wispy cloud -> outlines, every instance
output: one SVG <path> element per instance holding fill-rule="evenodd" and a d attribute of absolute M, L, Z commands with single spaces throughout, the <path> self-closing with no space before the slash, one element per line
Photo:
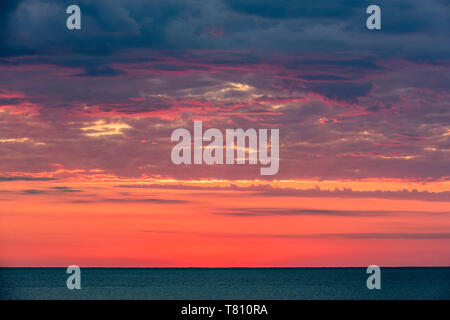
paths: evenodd
<path fill-rule="evenodd" d="M 282 216 L 325 216 L 348 217 L 380 217 L 407 214 L 427 214 L 448 215 L 450 212 L 439 212 L 437 211 L 433 212 L 421 211 L 381 210 L 336 210 L 314 209 L 305 209 L 301 208 L 297 209 L 271 208 L 229 208 L 214 212 L 213 214 L 228 216 L 243 217 L 259 217 Z"/>
<path fill-rule="evenodd" d="M 450 233 L 332 233 L 310 234 L 234 234 L 231 233 L 227 234 L 219 234 L 218 236 L 238 237 L 247 238 L 270 238 L 303 239 L 450 239 Z"/>
<path fill-rule="evenodd" d="M 93 199 L 81 199 L 71 200 L 72 203 L 95 203 L 93 204 L 100 203 L 143 203 L 164 204 L 183 204 L 190 203 L 190 201 L 186 200 L 173 199 L 153 198 L 95 198 Z"/>
<path fill-rule="evenodd" d="M 57 180 L 56 178 L 48 177 L 38 177 L 20 176 L 0 176 L 0 182 L 5 181 L 46 181 Z"/>
<path fill-rule="evenodd" d="M 319 187 L 306 189 L 286 188 L 276 187 L 269 185 L 255 185 L 243 187 L 232 184 L 228 186 L 207 186 L 183 184 L 173 185 L 175 184 L 136 184 L 134 185 L 127 184 L 123 185 L 118 185 L 115 187 L 128 188 L 141 188 L 156 189 L 204 191 L 238 191 L 241 196 L 248 197 L 258 197 L 262 196 L 267 197 L 312 197 L 325 198 L 329 197 L 336 198 L 374 198 L 404 200 L 437 201 L 450 202 L 450 191 L 434 192 L 429 191 L 405 190 L 407 189 L 391 191 L 382 190 L 368 191 L 359 191 L 348 188 L 336 188 L 333 190 L 320 189 Z"/>
<path fill-rule="evenodd" d="M 139 231 L 145 233 L 166 234 L 169 236 L 178 234 L 185 235 L 223 238 L 268 238 L 291 239 L 431 239 L 429 240 L 437 239 L 450 239 L 450 233 L 441 232 L 433 233 L 394 233 L 390 232 L 382 233 L 317 233 L 302 233 L 296 234 L 288 233 L 284 234 L 270 233 L 239 233 L 209 232 L 191 232 L 168 230 L 141 230 Z"/>

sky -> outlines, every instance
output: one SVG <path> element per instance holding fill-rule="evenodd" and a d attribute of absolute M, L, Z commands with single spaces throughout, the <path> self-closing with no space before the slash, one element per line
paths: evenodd
<path fill-rule="evenodd" d="M 369 266 L 450 266 L 450 2 L 443 0 L 380 1 L 212 0 L 122 1 L 118 0 L 74 1 L 32 0 L 0 1 L 0 266 L 51 266 L 232 267 Z M 171 160 L 171 132 L 180 127 L 192 131 L 197 119 L 207 128 L 280 129 L 279 173 L 261 177 L 258 165 L 174 165 Z M 66 29 L 66 8 L 73 3 L 81 6 L 81 30 Z M 381 30 L 366 29 L 366 8 L 373 3 L 381 6 Z"/>

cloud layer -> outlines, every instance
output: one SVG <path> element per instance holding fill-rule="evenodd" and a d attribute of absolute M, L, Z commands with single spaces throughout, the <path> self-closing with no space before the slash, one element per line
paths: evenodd
<path fill-rule="evenodd" d="M 177 167 L 170 163 L 170 133 L 177 127 L 192 129 L 192 120 L 203 119 L 205 127 L 228 128 L 280 128 L 280 171 L 276 178 L 337 179 L 392 178 L 429 181 L 448 179 L 450 147 L 449 62 L 449 4 L 445 1 L 390 1 L 382 4 L 382 30 L 376 33 L 365 29 L 367 1 L 317 1 L 307 4 L 296 1 L 181 1 L 79 1 L 82 12 L 82 31 L 70 31 L 65 28 L 65 2 L 45 0 L 2 1 L 0 45 L 0 171 L 5 176 L 54 171 L 61 167 L 68 172 L 96 170 L 122 177 L 156 176 L 181 178 L 256 178 L 259 169 L 251 166 L 219 167 Z"/>

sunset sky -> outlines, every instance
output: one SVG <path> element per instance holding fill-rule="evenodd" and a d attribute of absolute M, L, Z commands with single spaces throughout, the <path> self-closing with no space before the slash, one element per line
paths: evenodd
<path fill-rule="evenodd" d="M 109 1 L 4 0 L 0 2 L 0 266 L 69 266 L 213 267 L 328 266 L 450 266 L 450 4 L 447 0 L 375 1 L 221 0 Z M 204 128 L 280 129 L 279 174 L 261 177 L 258 165 L 174 165 L 171 160 L 171 133 L 179 127 L 193 131 L 193 120 L 202 120 Z M 382 30 L 366 29 L 366 7 L 377 3 L 382 9 Z M 82 30 L 66 29 L 66 7 L 78 3 L 82 14 Z"/>

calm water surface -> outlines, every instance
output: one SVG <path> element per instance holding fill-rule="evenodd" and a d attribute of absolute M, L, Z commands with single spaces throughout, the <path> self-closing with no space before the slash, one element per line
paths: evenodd
<path fill-rule="evenodd" d="M 365 268 L 228 268 L 221 269 L 185 268 L 81 268 L 81 290 L 68 290 L 66 286 L 67 275 L 65 268 L 0 268 L 0 299 L 437 299 L 450 299 L 450 267 L 431 268 L 381 268 L 382 290 L 368 290 L 366 286 L 367 273 Z"/>

